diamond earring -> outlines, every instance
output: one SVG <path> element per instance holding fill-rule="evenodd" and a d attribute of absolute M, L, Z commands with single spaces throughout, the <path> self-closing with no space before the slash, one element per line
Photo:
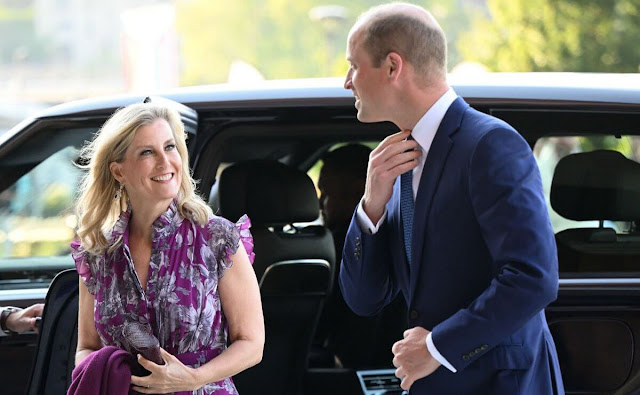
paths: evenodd
<path fill-rule="evenodd" d="M 119 184 L 119 188 L 116 192 L 114 198 L 114 200 L 118 200 L 122 197 L 123 185 L 122 183 Z"/>

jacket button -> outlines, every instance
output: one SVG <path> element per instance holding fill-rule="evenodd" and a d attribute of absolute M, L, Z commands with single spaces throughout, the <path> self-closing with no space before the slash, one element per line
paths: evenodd
<path fill-rule="evenodd" d="M 414 320 L 418 318 L 419 317 L 419 313 L 415 310 L 411 310 L 410 314 L 410 318 Z"/>
<path fill-rule="evenodd" d="M 462 357 L 463 361 L 468 361 L 470 359 L 469 355 L 463 355 Z"/>
<path fill-rule="evenodd" d="M 483 344 L 480 348 L 482 351 L 486 350 L 488 347 L 489 346 L 485 344 L 484 346 Z"/>

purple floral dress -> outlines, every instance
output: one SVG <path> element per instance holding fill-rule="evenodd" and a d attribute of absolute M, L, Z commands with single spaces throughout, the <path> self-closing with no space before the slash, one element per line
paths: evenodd
<path fill-rule="evenodd" d="M 91 294 L 95 296 L 94 315 L 96 329 L 104 346 L 116 346 L 135 354 L 123 335 L 123 322 L 134 322 L 149 325 L 162 347 L 186 365 L 196 368 L 216 357 L 227 348 L 227 325 L 217 289 L 219 280 L 233 263 L 230 258 L 237 250 L 241 240 L 253 264 L 253 241 L 249 230 L 250 222 L 246 214 L 235 225 L 222 217 L 212 217 L 206 226 L 199 226 L 181 216 L 174 200 L 169 207 L 153 224 L 152 249 L 146 290 L 143 289 L 134 268 L 128 243 L 130 211 L 123 212 L 108 236 L 109 244 L 115 246 L 110 253 L 99 256 L 88 254 L 77 241 L 71 244 L 73 257 L 79 274 Z M 198 395 L 221 394 L 238 394 L 231 377 L 220 381 L 208 384 L 193 393 Z"/>

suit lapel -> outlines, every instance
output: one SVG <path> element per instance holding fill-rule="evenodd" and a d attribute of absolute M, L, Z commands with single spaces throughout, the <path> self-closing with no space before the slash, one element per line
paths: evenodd
<path fill-rule="evenodd" d="M 460 125 L 463 113 L 469 106 L 459 96 L 451 105 L 447 111 L 436 133 L 425 162 L 420 181 L 415 203 L 412 237 L 412 264 L 410 270 L 410 300 L 412 300 L 420 270 L 423 266 L 425 231 L 431 206 L 449 153 L 453 145 L 451 135 L 457 131 Z"/>

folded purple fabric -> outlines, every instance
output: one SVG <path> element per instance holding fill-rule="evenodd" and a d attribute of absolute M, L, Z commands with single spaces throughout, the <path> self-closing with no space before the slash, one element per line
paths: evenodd
<path fill-rule="evenodd" d="M 131 378 L 131 368 L 137 361 L 132 355 L 125 351 L 113 346 L 108 346 L 89 354 L 79 365 L 75 367 L 72 373 L 72 382 L 67 392 L 67 395 L 115 395 L 138 394 L 136 391 L 130 390 Z"/>

